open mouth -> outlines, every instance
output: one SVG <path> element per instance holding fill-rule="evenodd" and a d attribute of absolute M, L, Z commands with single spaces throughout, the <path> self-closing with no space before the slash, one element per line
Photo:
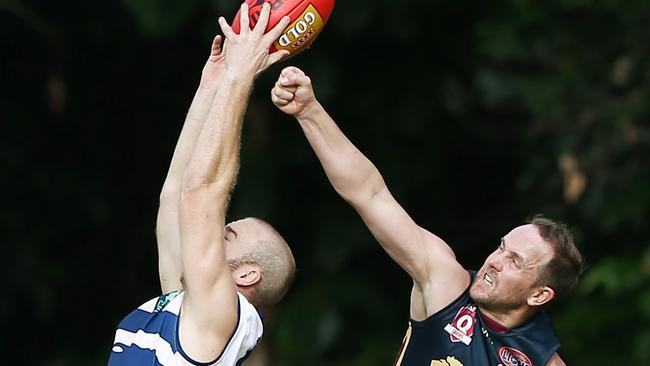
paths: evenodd
<path fill-rule="evenodd" d="M 494 282 L 491 276 L 490 276 L 486 273 L 483 278 L 484 282 L 490 286 L 492 287 L 494 284 Z"/>

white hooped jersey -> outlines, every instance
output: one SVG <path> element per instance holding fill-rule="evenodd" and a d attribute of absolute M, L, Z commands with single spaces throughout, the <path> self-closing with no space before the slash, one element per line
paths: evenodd
<path fill-rule="evenodd" d="M 179 290 L 153 299 L 145 303 L 122 320 L 118 326 L 108 366 L 240 366 L 255 346 L 262 335 L 263 328 L 261 319 L 256 309 L 247 300 L 243 295 L 238 293 L 238 319 L 236 327 L 229 341 L 219 357 L 211 362 L 198 362 L 191 359 L 183 350 L 178 335 L 179 315 L 182 307 L 183 291 Z"/>

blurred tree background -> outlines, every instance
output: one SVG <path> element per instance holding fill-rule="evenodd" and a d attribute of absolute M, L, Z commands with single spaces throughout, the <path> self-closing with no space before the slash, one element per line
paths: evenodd
<path fill-rule="evenodd" d="M 273 108 L 268 92 L 282 67 L 293 63 L 311 75 L 319 98 L 349 137 L 377 164 L 395 196 L 420 225 L 444 237 L 465 266 L 477 269 L 507 231 L 538 212 L 563 221 L 570 225 L 590 265 L 578 289 L 570 298 L 549 308 L 562 341 L 561 356 L 571 365 L 650 364 L 650 40 L 650 4 L 647 0 L 353 1 L 339 1 L 327 27 L 312 49 L 271 69 L 258 80 L 246 121 L 239 181 L 228 217 L 260 216 L 275 224 L 292 245 L 299 269 L 295 284 L 282 305 L 271 313 L 263 346 L 272 365 L 391 365 L 407 326 L 410 283 L 408 276 L 382 251 L 357 216 L 333 191 L 296 123 Z M 226 0 L 122 0 L 105 2 L 0 0 L 0 229 L 3 252 L 1 313 L 3 361 L 45 366 L 104 365 L 108 359 L 115 326 L 124 315 L 159 292 L 154 227 L 158 196 L 184 116 L 191 100 L 220 15 L 231 19 L 240 3 Z"/>

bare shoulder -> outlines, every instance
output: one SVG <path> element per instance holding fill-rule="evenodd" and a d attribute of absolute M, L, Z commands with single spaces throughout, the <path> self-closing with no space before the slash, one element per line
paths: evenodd
<path fill-rule="evenodd" d="M 447 288 L 452 292 L 457 293 L 451 288 L 461 289 L 461 292 L 465 290 L 469 284 L 470 280 L 469 272 L 460 263 L 450 245 L 445 241 L 436 235 L 422 228 L 424 234 L 425 260 L 427 264 L 427 282 L 429 282 L 429 286 L 436 288 L 440 286 L 441 289 Z"/>
<path fill-rule="evenodd" d="M 564 361 L 561 359 L 557 353 L 554 353 L 553 355 L 547 364 L 547 366 L 564 366 L 566 365 Z"/>
<path fill-rule="evenodd" d="M 471 277 L 469 272 L 459 263 L 450 247 L 443 240 L 430 233 L 426 233 L 426 260 L 428 268 L 427 273 L 428 275 L 425 281 L 416 281 L 413 290 L 415 296 L 411 300 L 422 299 L 420 304 L 416 301 L 412 301 L 411 306 L 412 314 L 415 313 L 425 318 L 435 314 L 454 301 L 466 291 L 471 282 Z"/>

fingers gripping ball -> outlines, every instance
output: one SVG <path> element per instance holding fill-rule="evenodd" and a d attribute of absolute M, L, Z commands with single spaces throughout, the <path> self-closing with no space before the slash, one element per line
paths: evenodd
<path fill-rule="evenodd" d="M 288 50 L 292 56 L 297 54 L 305 49 L 309 48 L 321 31 L 328 20 L 334 8 L 335 0 L 244 0 L 249 6 L 250 25 L 252 29 L 258 20 L 263 4 L 268 1 L 271 5 L 271 9 L 269 23 L 265 32 L 267 32 L 275 26 L 285 15 L 290 17 L 290 24 L 283 32 L 281 36 L 276 40 L 270 50 L 271 53 L 281 50 Z M 235 33 L 239 34 L 241 10 L 239 10 L 236 15 L 232 23 L 232 28 Z"/>

